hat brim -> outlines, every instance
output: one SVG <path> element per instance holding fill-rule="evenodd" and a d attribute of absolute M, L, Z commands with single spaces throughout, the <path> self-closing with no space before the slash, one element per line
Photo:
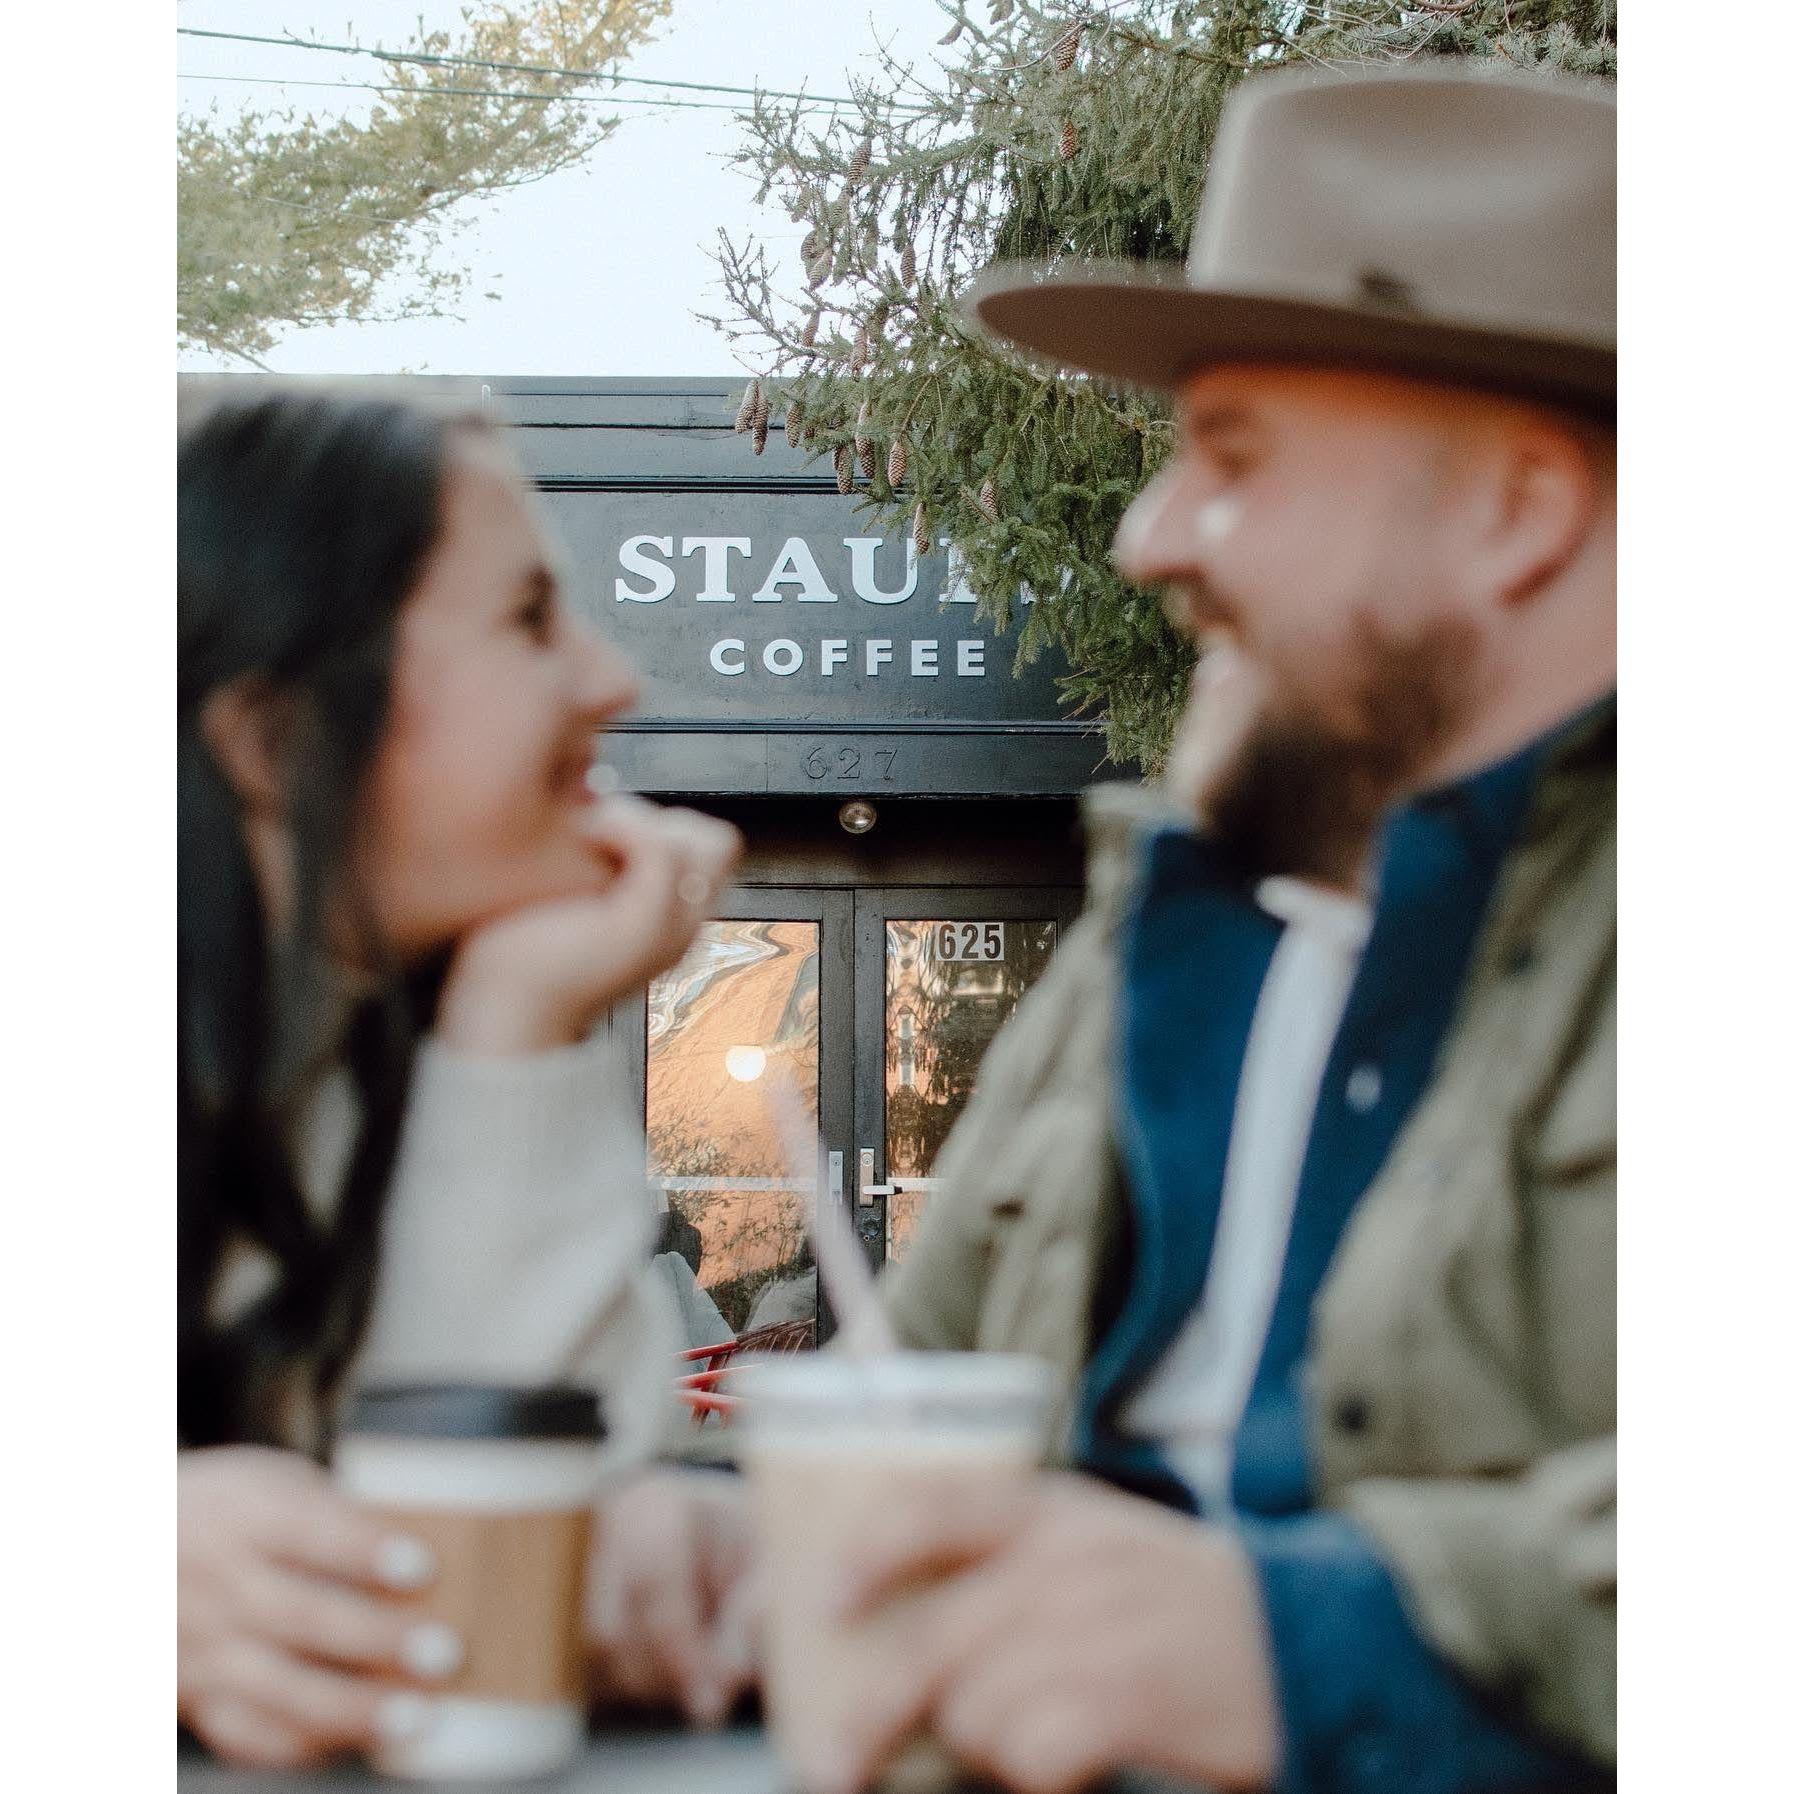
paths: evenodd
<path fill-rule="evenodd" d="M 1043 264 L 1009 263 L 985 271 L 964 295 L 964 311 L 981 333 L 1045 358 L 1057 366 L 1148 389 L 1172 390 L 1201 368 L 1222 363 L 1293 363 L 1387 372 L 1533 398 L 1610 416 L 1614 405 L 1616 356 L 1613 345 L 1501 330 L 1409 312 L 1196 286 L 1179 270 L 1148 263 L 1091 265 L 1072 273 Z"/>

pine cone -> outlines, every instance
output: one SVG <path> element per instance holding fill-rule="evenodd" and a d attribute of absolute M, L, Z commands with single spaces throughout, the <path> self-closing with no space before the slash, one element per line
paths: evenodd
<path fill-rule="evenodd" d="M 871 359 L 870 334 L 863 324 L 857 333 L 849 368 L 856 375 L 865 368 Z"/>
<path fill-rule="evenodd" d="M 804 413 L 802 403 L 795 401 L 788 401 L 784 426 L 787 443 L 794 449 L 802 447 Z"/>
<path fill-rule="evenodd" d="M 871 413 L 870 400 L 862 401 L 858 415 L 854 440 L 854 448 L 861 470 L 869 482 L 875 477 L 876 465 L 875 447 L 868 432 Z"/>
<path fill-rule="evenodd" d="M 977 495 L 979 509 L 990 522 L 994 523 L 1000 521 L 1000 511 L 997 486 L 993 478 L 987 477 L 983 482 Z"/>
<path fill-rule="evenodd" d="M 1077 155 L 1079 148 L 1079 133 L 1074 120 L 1067 119 L 1062 127 L 1059 139 L 1059 152 L 1063 160 L 1069 161 Z"/>
<path fill-rule="evenodd" d="M 768 438 L 768 420 L 763 413 L 757 413 L 752 427 L 752 452 L 757 456 L 763 454 Z"/>
<path fill-rule="evenodd" d="M 929 525 L 926 505 L 919 501 L 914 514 L 912 536 L 918 555 L 924 555 L 930 552 L 933 545 L 929 533 Z"/>
<path fill-rule="evenodd" d="M 807 265 L 815 259 L 821 247 L 820 233 L 813 226 L 805 236 L 800 246 L 800 260 Z"/>
<path fill-rule="evenodd" d="M 889 319 L 890 307 L 888 301 L 880 299 L 868 315 L 866 327 L 868 331 L 869 341 L 882 340 Z"/>
<path fill-rule="evenodd" d="M 907 475 L 909 462 L 909 450 L 906 437 L 900 434 L 893 440 L 887 459 L 887 481 L 891 488 L 896 489 L 902 485 Z"/>
<path fill-rule="evenodd" d="M 903 246 L 900 259 L 900 272 L 903 283 L 908 288 L 913 288 L 916 279 L 917 265 L 913 244 L 906 241 Z"/>
<path fill-rule="evenodd" d="M 1080 47 L 1083 28 L 1082 23 L 1073 23 L 1053 44 L 1051 54 L 1055 68 L 1061 72 L 1068 72 L 1076 61 Z"/>
<path fill-rule="evenodd" d="M 755 412 L 759 401 L 759 380 L 751 381 L 745 390 L 734 420 L 734 432 L 738 434 L 745 433 L 751 429 Z"/>
<path fill-rule="evenodd" d="M 813 347 L 816 341 L 821 316 L 820 311 L 812 311 L 806 319 L 801 336 L 802 346 Z"/>
<path fill-rule="evenodd" d="M 949 46 L 957 40 L 963 31 L 965 23 L 964 19 L 960 19 L 951 27 L 947 33 L 937 40 L 939 46 Z"/>
<path fill-rule="evenodd" d="M 1014 0 L 991 0 L 989 15 L 990 23 L 994 25 L 1002 23 L 1010 16 L 1014 9 Z"/>
<path fill-rule="evenodd" d="M 873 150 L 872 138 L 868 135 L 864 137 L 856 149 L 848 167 L 847 178 L 849 186 L 856 184 L 869 168 Z"/>
<path fill-rule="evenodd" d="M 751 421 L 754 429 L 762 433 L 766 430 L 770 420 L 770 401 L 760 382 L 756 381 L 756 398 Z"/>
<path fill-rule="evenodd" d="M 837 489 L 842 495 L 851 494 L 855 485 L 855 471 L 852 448 L 848 443 L 842 443 L 835 449 L 834 462 Z"/>

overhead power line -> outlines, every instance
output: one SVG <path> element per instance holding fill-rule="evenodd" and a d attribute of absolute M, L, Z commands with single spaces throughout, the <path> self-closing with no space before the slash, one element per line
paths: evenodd
<path fill-rule="evenodd" d="M 500 97 L 548 104 L 627 105 L 660 109 L 692 109 L 723 110 L 740 115 L 741 107 L 719 103 L 614 95 L 549 94 L 487 88 L 434 86 L 424 87 L 371 83 L 221 75 L 181 71 L 177 79 L 353 91 L 367 91 L 423 97 L 456 96 Z"/>
<path fill-rule="evenodd" d="M 485 69 L 505 72 L 535 74 L 586 81 L 601 81 L 754 97 L 779 98 L 842 106 L 860 106 L 865 102 L 851 97 L 813 94 L 800 90 L 776 90 L 620 74 L 606 69 L 576 69 L 412 51 L 397 51 L 287 36 L 271 36 L 177 26 L 176 34 L 215 40 L 255 43 L 322 52 L 375 57 L 389 62 Z M 902 110 L 922 110 L 913 103 L 886 101 L 880 103 Z"/>

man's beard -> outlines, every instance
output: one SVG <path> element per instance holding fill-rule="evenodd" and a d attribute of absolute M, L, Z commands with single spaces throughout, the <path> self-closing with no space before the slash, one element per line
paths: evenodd
<path fill-rule="evenodd" d="M 1393 639 L 1360 618 L 1347 651 L 1352 664 L 1334 702 L 1278 691 L 1202 795 L 1208 831 L 1250 882 L 1280 873 L 1346 889 L 1357 888 L 1382 819 L 1395 804 L 1416 790 L 1469 710 L 1473 631 L 1458 618 L 1435 622 L 1416 635 Z"/>

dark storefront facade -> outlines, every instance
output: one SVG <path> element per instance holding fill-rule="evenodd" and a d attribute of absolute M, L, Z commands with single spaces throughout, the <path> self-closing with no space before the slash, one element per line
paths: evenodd
<path fill-rule="evenodd" d="M 1013 674 L 1014 642 L 979 620 L 949 549 L 918 556 L 905 538 L 881 536 L 826 466 L 807 466 L 777 426 L 759 457 L 732 427 L 738 382 L 519 379 L 489 383 L 567 551 L 571 601 L 630 653 L 644 677 L 643 708 L 607 742 L 606 756 L 631 790 L 700 804 L 743 828 L 748 852 L 734 889 L 688 959 L 617 1023 L 626 1030 L 642 1097 L 651 1177 L 690 1227 L 675 1231 L 730 1327 L 815 1308 L 801 1254 L 804 1189 L 794 1188 L 767 1117 L 761 1081 L 780 1070 L 815 1102 L 826 1189 L 844 1205 L 875 1263 L 899 1253 L 929 1194 L 935 1151 L 963 1105 L 986 1046 L 1042 969 L 1079 904 L 1082 865 L 1074 797 L 1103 767 L 1101 737 L 1060 714 L 1051 659 Z"/>

